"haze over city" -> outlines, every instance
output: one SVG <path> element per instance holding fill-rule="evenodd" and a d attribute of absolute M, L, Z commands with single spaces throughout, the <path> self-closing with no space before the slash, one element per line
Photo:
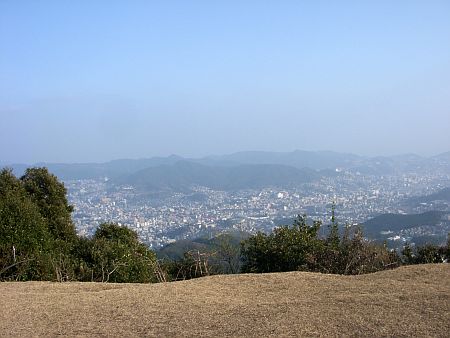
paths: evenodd
<path fill-rule="evenodd" d="M 252 0 L 54 1 L 0 0 L 0 336 L 110 336 L 157 337 L 376 336 L 448 337 L 450 325 L 450 0 L 297 1 Z"/>
<path fill-rule="evenodd" d="M 291 151 L 295 149 L 341 151 L 373 156 L 412 153 L 434 155 L 449 150 L 450 98 L 450 3 L 446 1 L 306 2 L 240 1 L 212 2 L 207 1 L 121 2 L 97 1 L 93 3 L 42 1 L 36 2 L 2 1 L 0 5 L 0 147 L 0 163 L 71 162 L 97 162 L 120 158 L 137 158 L 175 154 L 194 157 L 248 150 Z"/>

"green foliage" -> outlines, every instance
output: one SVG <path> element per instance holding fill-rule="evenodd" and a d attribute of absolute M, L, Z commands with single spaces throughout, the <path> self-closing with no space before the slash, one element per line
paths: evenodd
<path fill-rule="evenodd" d="M 447 244 L 445 248 L 444 247 L 445 256 L 448 263 L 450 260 L 450 233 L 448 233 L 447 240 Z"/>
<path fill-rule="evenodd" d="M 333 215 L 329 235 L 324 239 L 318 238 L 318 231 L 321 223 L 315 222 L 312 227 L 306 224 L 306 217 L 299 216 L 292 226 L 284 226 L 276 229 L 269 235 L 259 233 L 244 241 L 242 251 L 243 265 L 242 272 L 258 272 L 309 271 L 342 274 L 359 274 L 373 272 L 398 266 L 398 256 L 393 252 L 389 251 L 386 247 L 375 244 L 365 240 L 360 229 L 351 230 L 347 227 L 342 238 L 339 236 L 337 223 Z"/>
<path fill-rule="evenodd" d="M 346 226 L 341 238 L 335 215 L 335 207 L 333 203 L 331 223 L 327 238 L 319 238 L 320 221 L 308 226 L 305 216 L 298 216 L 290 227 L 286 225 L 275 229 L 271 234 L 258 233 L 242 241 L 242 235 L 222 234 L 212 239 L 204 239 L 193 243 L 180 259 L 157 261 L 154 253 L 139 241 L 136 232 L 109 222 L 99 226 L 93 238 L 77 237 L 71 217 L 72 207 L 68 204 L 65 186 L 45 168 L 31 168 L 18 180 L 9 169 L 0 170 L 0 280 L 35 280 L 125 282 L 140 282 L 165 281 L 194 278 L 212 274 L 247 272 L 275 272 L 299 270 L 343 274 L 357 274 L 373 272 L 394 267 L 400 264 L 436 263 L 448 260 L 450 255 L 450 234 L 446 248 L 428 245 L 416 248 L 406 245 L 400 256 L 383 246 L 366 240 L 359 227 L 353 228 Z M 177 253 L 179 246 L 172 252 Z"/>
<path fill-rule="evenodd" d="M 239 273 L 241 264 L 240 255 L 240 244 L 243 233 L 223 233 L 211 239 L 204 239 L 200 238 L 193 241 L 181 241 L 177 244 L 168 246 L 160 250 L 159 254 L 162 259 L 155 263 L 155 273 L 159 281 L 171 281 L 191 279 L 209 275 L 220 274 L 232 274 Z M 180 250 L 184 250 L 182 254 L 178 254 Z"/>
<path fill-rule="evenodd" d="M 0 172 L 0 278 L 12 280 L 45 279 L 48 275 L 50 270 L 48 252 L 52 243 L 52 238 L 47 228 L 45 220 L 40 214 L 39 209 L 27 194 L 21 182 L 12 174 L 11 170 L 5 169 Z"/>
<path fill-rule="evenodd" d="M 320 228 L 320 222 L 316 222 L 310 227 L 306 222 L 306 216 L 298 216 L 292 226 L 284 226 L 277 228 L 269 235 L 262 233 L 258 233 L 243 242 L 241 250 L 243 261 L 242 272 L 275 272 L 299 270 L 314 270 L 316 265 L 315 257 L 317 253 L 321 251 L 323 243 L 318 237 L 318 231 Z"/>
<path fill-rule="evenodd" d="M 201 252 L 197 250 L 192 250 L 184 253 L 183 257 L 182 259 L 172 260 L 167 259 L 162 261 L 159 265 L 165 276 L 165 281 L 170 281 L 185 280 L 207 276 L 214 273 L 211 273 L 210 261 L 212 254 L 208 252 Z"/>
<path fill-rule="evenodd" d="M 24 187 L 28 194 L 36 205 L 37 205 L 42 216 L 47 220 L 47 224 L 50 231 L 55 239 L 59 239 L 66 242 L 74 242 L 76 238 L 75 228 L 71 219 L 71 214 L 73 207 L 69 205 L 66 196 L 67 191 L 62 183 L 58 181 L 57 177 L 48 172 L 47 168 L 29 168 L 21 178 Z"/>
<path fill-rule="evenodd" d="M 322 264 L 323 272 L 351 275 L 370 273 L 382 270 L 393 268 L 399 265 L 399 259 L 395 251 L 388 250 L 386 246 L 375 243 L 365 239 L 362 231 L 360 227 L 355 227 L 352 229 L 346 225 L 346 230 L 342 239 L 340 239 L 337 246 L 327 247 L 324 253 L 324 259 L 322 259 Z M 330 255 L 333 259 L 328 259 Z"/>
<path fill-rule="evenodd" d="M 417 253 L 416 262 L 417 264 L 438 263 L 442 263 L 443 259 L 443 256 L 439 246 L 432 245 L 429 244 L 418 248 Z"/>
<path fill-rule="evenodd" d="M 435 225 L 441 222 L 444 212 L 435 210 L 433 211 L 429 211 L 419 214 L 409 214 L 405 215 L 401 214 L 382 214 L 367 221 L 363 224 L 364 228 L 364 232 L 374 238 L 380 237 L 380 231 L 398 231 L 415 227 L 427 225 Z"/>
<path fill-rule="evenodd" d="M 111 223 L 106 223 L 99 226 L 93 238 L 89 260 L 91 264 L 94 281 L 113 282 L 150 282 L 154 279 L 153 272 L 153 265 L 155 261 L 155 254 L 139 241 L 135 232 L 127 228 Z"/>
<path fill-rule="evenodd" d="M 415 257 L 413 247 L 409 244 L 411 243 L 405 243 L 405 244 L 401 252 L 401 255 L 402 263 L 407 265 L 411 264 L 415 264 Z"/>
<path fill-rule="evenodd" d="M 220 274 L 232 274 L 239 273 L 241 268 L 240 248 L 240 244 L 243 239 L 248 237 L 248 233 L 238 232 L 223 233 L 211 238 L 198 238 L 191 240 L 181 240 L 167 245 L 159 250 L 157 254 L 160 259 L 158 263 L 159 279 L 164 280 L 181 280 L 199 277 L 203 275 Z M 197 267 L 197 273 L 194 272 Z"/>
<path fill-rule="evenodd" d="M 403 264 L 422 264 L 437 263 L 448 262 L 450 258 L 450 234 L 449 234 L 446 246 L 438 246 L 430 244 L 426 244 L 422 246 L 416 247 L 412 247 L 409 243 L 405 244 L 401 253 L 401 256 Z"/>
<path fill-rule="evenodd" d="M 340 244 L 339 230 L 339 226 L 337 220 L 336 222 L 335 213 L 335 204 L 333 201 L 332 208 L 332 212 L 331 223 L 329 229 L 329 234 L 327 238 L 327 244 L 334 249 L 338 249 Z"/>
<path fill-rule="evenodd" d="M 78 280 L 85 281 L 148 282 L 154 280 L 153 267 L 155 260 L 155 254 L 145 246 L 139 242 L 136 233 L 131 230 L 112 224 L 102 224 L 92 239 L 77 237 L 71 217 L 72 207 L 68 204 L 65 186 L 45 168 L 31 168 L 18 180 L 9 169 L 3 169 L 0 173 L 0 280 L 52 280 L 63 281 Z"/>
<path fill-rule="evenodd" d="M 240 272 L 241 266 L 241 262 L 240 258 L 241 254 L 240 246 L 240 242 L 237 237 L 230 234 L 221 234 L 214 239 L 215 256 L 213 258 L 213 263 L 217 267 L 215 272 L 222 274 L 235 274 Z"/>

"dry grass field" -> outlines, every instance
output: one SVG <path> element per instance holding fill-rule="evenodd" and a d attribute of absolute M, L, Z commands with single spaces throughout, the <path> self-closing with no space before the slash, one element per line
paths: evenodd
<path fill-rule="evenodd" d="M 344 276 L 297 272 L 286 273 L 216 276 L 181 282 L 157 284 L 52 283 L 48 282 L 0 283 L 0 336 L 158 336 L 162 337 L 179 336 L 355 336 L 431 336 L 450 337 L 450 264 L 401 267 L 394 270 L 359 276 Z"/>

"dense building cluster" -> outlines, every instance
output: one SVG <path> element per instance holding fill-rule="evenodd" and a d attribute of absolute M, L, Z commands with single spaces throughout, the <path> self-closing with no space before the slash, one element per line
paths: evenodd
<path fill-rule="evenodd" d="M 445 173 L 415 174 L 370 175 L 352 171 L 340 171 L 334 176 L 328 176 L 294 189 L 275 187 L 258 190 L 218 191 L 203 187 L 193 187 L 189 192 L 152 192 L 144 193 L 131 186 L 112 186 L 107 179 L 65 181 L 70 201 L 75 207 L 73 218 L 78 231 L 81 235 L 91 235 L 101 222 L 116 222 L 129 227 L 137 232 L 142 241 L 155 248 L 179 239 L 192 238 L 231 229 L 240 230 L 253 233 L 259 230 L 268 231 L 280 224 L 289 224 L 297 214 L 306 214 L 314 220 L 320 220 L 325 224 L 329 223 L 332 203 L 336 204 L 337 215 L 340 221 L 355 224 L 361 223 L 377 215 L 385 213 L 418 213 L 434 209 L 436 205 L 421 204 L 417 205 L 406 203 L 411 197 L 429 194 L 450 185 L 450 175 Z M 393 240 L 406 240 L 409 236 L 423 232 L 426 236 L 435 231 L 446 232 L 447 228 L 437 229 L 433 227 L 418 227 L 392 236 Z M 449 203 L 443 202 L 438 206 L 441 210 L 450 211 Z"/>

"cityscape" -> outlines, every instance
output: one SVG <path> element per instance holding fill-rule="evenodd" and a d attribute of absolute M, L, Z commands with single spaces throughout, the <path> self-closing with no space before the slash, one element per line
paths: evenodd
<path fill-rule="evenodd" d="M 92 235 L 98 225 L 104 222 L 114 222 L 135 230 L 142 241 L 153 248 L 158 248 L 176 240 L 208 236 L 227 231 L 240 231 L 250 233 L 260 231 L 269 232 L 276 226 L 290 224 L 295 216 L 305 214 L 313 220 L 322 221 L 323 231 L 330 222 L 332 206 L 334 202 L 337 221 L 342 224 L 355 225 L 360 224 L 375 216 L 383 214 L 416 214 L 436 209 L 436 205 L 407 203 L 411 198 L 431 194 L 450 185 L 450 174 L 444 171 L 382 175 L 370 175 L 352 171 L 336 169 L 338 175 L 324 177 L 291 189 L 272 187 L 268 188 L 233 191 L 220 191 L 200 186 L 194 186 L 187 192 L 154 192 L 149 194 L 129 185 L 112 186 L 107 178 L 71 180 L 65 181 L 70 203 L 74 205 L 73 217 L 78 233 L 87 236 Z M 450 230 L 449 222 L 443 222 L 440 227 L 432 226 L 422 226 L 391 234 L 388 238 L 394 241 L 406 241 L 417 235 L 436 235 L 445 236 Z M 450 203 L 443 201 L 439 206 L 439 211 L 450 211 Z"/>
<path fill-rule="evenodd" d="M 0 337 L 103 337 L 308 337 L 312 336 L 401 337 L 450 337 L 450 1 L 48 1 L 0 1 Z"/>

